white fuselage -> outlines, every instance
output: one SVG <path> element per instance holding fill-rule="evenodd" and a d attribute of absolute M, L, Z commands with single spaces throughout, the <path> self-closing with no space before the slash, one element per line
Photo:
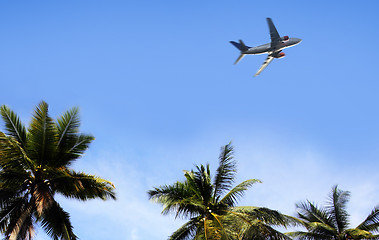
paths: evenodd
<path fill-rule="evenodd" d="M 294 46 L 300 43 L 302 40 L 298 38 L 290 38 L 286 41 L 281 41 L 276 44 L 273 47 L 271 42 L 263 45 L 258 46 L 249 48 L 249 49 L 243 52 L 243 54 L 252 54 L 256 55 L 259 54 L 263 54 L 267 53 L 269 54 L 273 52 L 279 51 L 286 48 Z"/>

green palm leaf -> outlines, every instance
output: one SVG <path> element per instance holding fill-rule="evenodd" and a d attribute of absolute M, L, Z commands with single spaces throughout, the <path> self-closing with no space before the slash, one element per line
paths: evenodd
<path fill-rule="evenodd" d="M 75 240 L 79 238 L 73 233 L 73 227 L 69 219 L 69 214 L 62 209 L 58 203 L 54 201 L 52 205 L 44 211 L 41 217 L 41 223 L 43 228 L 50 237 L 55 240 L 61 240 L 59 239 L 68 240 Z"/>
<path fill-rule="evenodd" d="M 50 161 L 54 159 L 54 154 L 56 139 L 56 133 L 55 124 L 48 114 L 48 106 L 46 102 L 41 102 L 36 108 L 34 113 L 30 124 L 29 129 L 30 136 L 28 142 L 28 153 L 31 158 L 36 160 L 37 165 L 41 166 L 45 166 Z"/>
<path fill-rule="evenodd" d="M 211 183 L 211 178 L 209 165 L 203 166 L 205 165 L 199 165 L 201 166 L 196 166 L 197 171 L 185 171 L 185 175 L 188 185 L 189 189 L 191 189 L 192 193 L 196 195 L 198 199 L 202 199 L 202 201 L 207 202 L 212 202 L 211 198 L 213 193 L 213 187 Z"/>
<path fill-rule="evenodd" d="M 333 222 L 332 222 L 331 218 L 326 210 L 321 208 L 318 208 L 318 206 L 308 201 L 306 202 L 302 202 L 295 205 L 298 209 L 298 216 L 299 218 L 304 220 L 307 222 L 318 222 L 323 223 L 327 225 L 333 226 Z"/>
<path fill-rule="evenodd" d="M 372 232 L 379 232 L 379 206 L 376 206 L 369 215 L 357 228 L 358 229 L 364 230 Z"/>
<path fill-rule="evenodd" d="M 106 180 L 100 178 L 94 175 L 89 175 L 84 173 L 76 172 L 72 170 L 65 170 L 63 171 L 55 171 L 55 175 L 50 177 L 50 184 L 54 186 L 55 191 L 60 193 L 66 197 L 71 198 L 82 200 L 86 200 L 98 198 L 105 200 L 110 198 L 113 199 L 117 199 L 113 191 L 114 185 L 110 182 Z"/>
<path fill-rule="evenodd" d="M 0 166 L 3 171 L 11 170 L 18 171 L 26 171 L 31 169 L 35 167 L 35 163 L 29 158 L 27 154 L 19 143 L 14 138 L 6 136 L 4 133 L 0 132 Z"/>
<path fill-rule="evenodd" d="M 233 146 L 229 143 L 221 148 L 221 152 L 219 158 L 219 165 L 216 171 L 216 173 L 213 185 L 214 185 L 214 194 L 213 198 L 216 199 L 221 196 L 224 192 L 229 190 L 234 182 L 234 180 L 236 172 L 236 164 L 234 160 L 233 159 Z"/>
<path fill-rule="evenodd" d="M 27 132 L 25 127 L 22 123 L 17 115 L 10 109 L 7 106 L 3 105 L 0 108 L 0 112 L 3 120 L 5 124 L 6 133 L 10 136 L 14 137 L 21 145 L 21 146 L 25 147 L 27 135 Z"/>
<path fill-rule="evenodd" d="M 69 166 L 73 160 L 75 160 L 78 158 L 88 149 L 89 145 L 94 139 L 93 135 L 83 134 L 79 134 L 78 129 L 80 124 L 79 117 L 78 108 L 73 108 L 62 115 L 62 117 L 58 119 L 56 123 L 57 129 L 57 149 L 59 157 L 55 163 L 57 167 L 62 166 Z"/>
<path fill-rule="evenodd" d="M 95 138 L 91 135 L 83 134 L 81 134 L 71 139 L 71 141 L 66 143 L 68 148 L 66 150 L 61 156 L 57 162 L 58 166 L 61 165 L 70 166 L 70 165 L 72 161 L 77 159 L 88 149 L 89 145 Z"/>
<path fill-rule="evenodd" d="M 257 183 L 261 183 L 261 181 L 257 179 L 249 179 L 251 180 L 247 180 L 239 184 L 227 193 L 219 202 L 225 204 L 230 207 L 236 206 L 235 205 L 238 199 L 244 196 L 245 191 L 249 189 L 253 184 Z"/>
<path fill-rule="evenodd" d="M 346 203 L 348 202 L 350 195 L 350 193 L 346 191 L 339 190 L 337 186 L 334 186 L 331 193 L 329 197 L 329 202 L 326 208 L 329 212 L 329 214 L 332 218 L 335 226 L 340 234 L 342 232 L 347 228 L 349 224 L 349 219 L 348 221 L 349 216 L 346 210 Z"/>
<path fill-rule="evenodd" d="M 73 138 L 79 131 L 80 122 L 79 117 L 79 109 L 77 108 L 72 108 L 72 109 L 64 113 L 61 117 L 56 120 L 56 123 L 58 135 L 58 139 L 57 148 L 60 148 L 65 149 L 65 145 L 67 141 L 70 142 L 70 138 Z"/>
<path fill-rule="evenodd" d="M 303 220 L 303 224 L 310 232 L 319 234 L 325 236 L 331 237 L 339 233 L 338 232 L 335 227 L 335 224 L 329 214 L 327 210 L 318 207 L 314 204 L 308 201 L 307 202 L 303 202 L 295 205 L 298 209 L 298 217 Z"/>
<path fill-rule="evenodd" d="M 283 226 L 285 227 L 289 225 L 293 225 L 294 223 L 293 219 L 284 215 L 279 212 L 278 211 L 263 207 L 242 206 L 244 207 L 236 207 L 230 208 L 228 212 L 231 214 L 243 219 L 247 222 L 254 221 L 258 220 L 267 224 L 273 225 L 276 226 Z"/>
<path fill-rule="evenodd" d="M 171 212 L 175 212 L 177 217 L 181 217 L 188 216 L 193 217 L 199 215 L 204 207 L 201 201 L 199 201 L 190 189 L 186 183 L 177 182 L 172 185 L 165 185 L 160 187 L 153 190 L 148 191 L 149 199 L 155 201 L 164 205 L 164 210 L 163 208 L 162 214 L 167 214 Z"/>
<path fill-rule="evenodd" d="M 187 240 L 194 239 L 195 235 L 196 237 L 197 226 L 199 222 L 199 219 L 197 218 L 193 218 L 191 219 L 183 225 L 177 230 L 169 237 L 169 240 Z"/>

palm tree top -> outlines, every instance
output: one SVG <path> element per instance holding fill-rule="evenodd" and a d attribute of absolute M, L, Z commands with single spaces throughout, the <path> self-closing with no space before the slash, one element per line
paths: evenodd
<path fill-rule="evenodd" d="M 377 206 L 363 222 L 354 228 L 350 228 L 349 215 L 347 211 L 347 203 L 350 197 L 350 192 L 340 190 L 337 185 L 332 188 L 324 207 L 318 206 L 308 200 L 307 201 L 296 204 L 298 211 L 297 215 L 308 232 L 297 231 L 289 234 L 300 239 L 338 239 L 342 240 L 353 239 L 377 239 L 379 236 L 374 234 L 379 232 L 379 209 Z"/>
<path fill-rule="evenodd" d="M 233 145 L 230 143 L 221 148 L 221 152 L 219 156 L 219 164 L 212 179 L 209 164 L 203 165 L 195 165 L 195 169 L 188 171 L 184 171 L 185 181 L 178 181 L 173 184 L 156 187 L 148 192 L 149 198 L 163 205 L 163 209 L 162 214 L 174 213 L 176 217 L 188 218 L 189 220 L 169 237 L 170 240 L 211 239 L 239 239 L 243 240 L 252 239 L 252 236 L 258 236 L 262 239 L 270 239 L 274 240 L 283 239 L 288 239 L 288 237 L 272 228 L 271 225 L 275 225 L 286 226 L 290 221 L 290 219 L 276 211 L 260 207 L 236 207 L 237 202 L 254 183 L 260 183 L 259 179 L 249 179 L 233 187 L 236 175 L 236 163 L 233 157 Z"/>
<path fill-rule="evenodd" d="M 69 198 L 84 200 L 99 198 L 104 200 L 109 199 L 115 199 L 114 185 L 109 181 L 96 176 L 73 170 L 69 167 L 85 153 L 94 138 L 91 134 L 84 134 L 79 131 L 80 121 L 78 108 L 73 108 L 67 111 L 55 121 L 49 115 L 47 102 L 42 101 L 35 109 L 28 127 L 23 124 L 17 114 L 4 104 L 0 108 L 0 113 L 4 123 L 5 131 L 0 133 L 0 229 L 5 235 L 7 239 L 32 239 L 34 226 L 38 222 L 53 239 L 77 239 L 73 232 L 68 213 L 63 210 L 54 198 L 57 193 Z"/>
<path fill-rule="evenodd" d="M 172 211 L 176 211 L 176 216 L 194 216 L 207 214 L 211 211 L 218 211 L 227 207 L 232 207 L 237 203 L 238 199 L 244 195 L 245 191 L 255 183 L 260 182 L 258 179 L 251 179 L 245 181 L 233 188 L 236 172 L 236 163 L 233 157 L 233 147 L 230 141 L 230 143 L 222 147 L 219 157 L 219 165 L 215 173 L 215 177 L 212 179 L 210 168 L 209 164 L 203 165 L 195 165 L 195 170 L 188 171 L 184 171 L 185 182 L 177 182 L 172 185 L 166 185 L 154 188 L 154 190 L 148 190 L 149 198 L 163 204 L 165 207 L 162 213 L 166 214 Z M 188 205 L 191 203 L 184 203 L 185 200 L 179 201 L 180 198 L 191 198 L 192 207 L 193 212 L 188 212 Z M 183 204 L 186 204 L 184 209 L 179 206 Z"/>

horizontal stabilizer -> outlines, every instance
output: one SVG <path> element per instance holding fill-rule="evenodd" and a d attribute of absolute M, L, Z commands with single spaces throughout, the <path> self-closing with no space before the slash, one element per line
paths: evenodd
<path fill-rule="evenodd" d="M 242 61 L 242 58 L 246 55 L 244 54 L 240 54 L 240 55 L 237 59 L 234 64 L 237 64 L 241 59 Z"/>

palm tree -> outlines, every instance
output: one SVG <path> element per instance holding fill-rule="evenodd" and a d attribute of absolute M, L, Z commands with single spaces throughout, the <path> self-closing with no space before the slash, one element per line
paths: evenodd
<path fill-rule="evenodd" d="M 234 182 L 236 171 L 236 163 L 233 159 L 233 147 L 230 143 L 222 147 L 219 159 L 219 164 L 213 182 L 211 177 L 209 165 L 205 165 L 196 166 L 196 170 L 188 171 L 184 172 L 185 181 L 163 186 L 156 187 L 152 190 L 148 191 L 149 198 L 165 206 L 161 214 L 175 213 L 177 217 L 189 218 L 189 220 L 169 237 L 170 240 L 209 239 L 238 239 L 242 240 L 253 239 L 288 239 L 288 237 L 272 228 L 272 225 L 286 226 L 290 222 L 290 218 L 276 211 L 261 207 L 236 207 L 237 201 L 243 196 L 245 191 L 255 183 L 259 183 L 261 180 L 253 179 L 247 180 L 232 188 Z"/>
<path fill-rule="evenodd" d="M 307 229 L 307 232 L 299 231 L 289 233 L 289 235 L 299 239 L 308 240 L 331 239 L 336 240 L 359 239 L 379 239 L 379 235 L 374 234 L 379 232 L 379 206 L 375 207 L 365 220 L 355 228 L 349 228 L 349 214 L 347 213 L 346 204 L 348 202 L 351 192 L 339 190 L 337 186 L 334 186 L 328 199 L 326 207 L 319 207 L 310 201 L 302 202 L 296 205 L 298 209 L 298 218 L 302 221 L 302 225 Z"/>
<path fill-rule="evenodd" d="M 0 229 L 8 240 L 33 240 L 35 225 L 39 223 L 49 236 L 53 239 L 73 240 L 78 238 L 73 232 L 69 215 L 59 204 L 55 199 L 56 192 L 68 198 L 83 200 L 98 198 L 105 200 L 110 198 L 115 199 L 114 187 L 112 183 L 98 177 L 75 171 L 69 167 L 74 161 L 81 157 L 94 139 L 93 136 L 79 133 L 79 126 L 80 122 L 77 107 L 66 112 L 54 122 L 48 113 L 48 105 L 42 101 L 36 108 L 28 129 L 22 124 L 19 118 L 12 110 L 5 106 L 1 106 L 0 112 L 5 124 L 5 133 L 0 132 Z"/>

